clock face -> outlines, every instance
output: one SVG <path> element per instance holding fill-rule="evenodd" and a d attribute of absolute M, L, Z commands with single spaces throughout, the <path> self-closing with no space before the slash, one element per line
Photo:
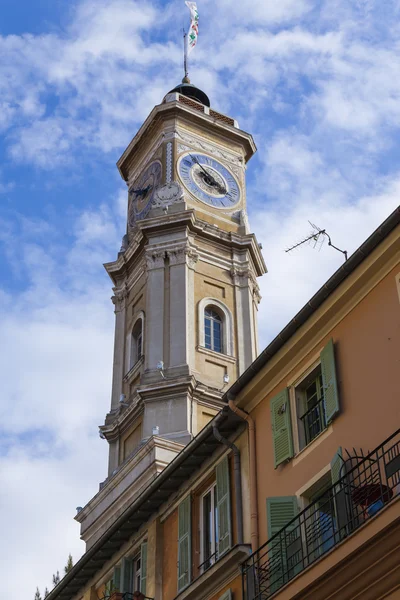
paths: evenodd
<path fill-rule="evenodd" d="M 129 210 L 129 225 L 133 226 L 135 221 L 145 218 L 149 212 L 155 191 L 161 180 L 162 170 L 160 162 L 157 161 L 150 164 L 141 175 L 134 183 L 129 190 L 128 194 L 130 203 Z"/>
<path fill-rule="evenodd" d="M 240 200 L 240 188 L 236 180 L 230 171 L 226 167 L 216 160 L 206 155 L 197 153 L 188 153 L 179 158 L 178 168 L 178 172 L 181 179 L 186 188 L 199 200 L 216 208 L 230 208 L 235 206 Z"/>

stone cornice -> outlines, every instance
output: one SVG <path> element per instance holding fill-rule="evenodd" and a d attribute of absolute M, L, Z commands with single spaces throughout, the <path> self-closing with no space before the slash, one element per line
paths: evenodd
<path fill-rule="evenodd" d="M 85 520 L 93 509 L 111 492 L 113 488 L 125 478 L 127 474 L 135 465 L 140 463 L 146 455 L 158 448 L 162 449 L 171 450 L 177 453 L 183 448 L 182 444 L 156 436 L 152 436 L 142 445 L 138 447 L 136 452 L 126 459 L 115 474 L 106 479 L 98 493 L 90 500 L 76 516 L 75 520 L 81 522 Z"/>
<path fill-rule="evenodd" d="M 180 229 L 185 228 L 197 236 L 203 237 L 217 244 L 249 252 L 253 263 L 255 276 L 258 277 L 267 272 L 266 266 L 258 243 L 254 234 L 248 234 L 242 235 L 226 231 L 217 226 L 197 218 L 194 209 L 188 209 L 182 211 L 149 218 L 139 222 L 139 229 L 125 253 L 120 255 L 116 261 L 103 264 L 114 284 L 121 281 L 128 276 L 129 271 L 132 267 L 132 262 L 136 259 L 139 248 L 144 246 L 146 239 L 150 241 L 153 231 L 159 233 L 166 229 Z M 172 251 L 182 242 L 166 242 L 168 243 L 154 245 L 147 243 L 146 248 L 147 257 L 157 250 Z M 209 260 L 216 260 L 229 271 L 232 267 L 243 268 L 243 264 L 227 260 L 208 253 Z M 196 254 L 206 256 L 208 251 L 191 246 L 195 254 L 191 255 L 191 251 L 187 251 L 188 264 L 193 267 L 197 259 Z M 143 266 L 141 262 L 129 276 L 128 289 L 132 287 L 134 279 L 143 274 Z M 154 256 L 150 262 L 150 268 L 161 268 L 152 266 Z M 162 256 L 158 257 L 162 261 Z"/>
<path fill-rule="evenodd" d="M 211 116 L 197 111 L 186 105 L 177 101 L 173 101 L 158 105 L 151 112 L 116 164 L 122 177 L 126 182 L 129 176 L 129 172 L 132 167 L 133 157 L 136 152 L 144 145 L 144 140 L 155 127 L 172 118 L 177 119 L 187 120 L 191 125 L 196 124 L 226 139 L 228 145 L 234 141 L 242 146 L 245 153 L 246 163 L 256 151 L 256 147 L 253 139 L 251 135 L 235 127 L 222 122 L 215 119 Z"/>
<path fill-rule="evenodd" d="M 104 434 L 105 438 L 110 442 L 116 441 L 143 412 L 144 408 L 140 395 L 136 393 L 130 401 L 129 406 L 127 407 L 121 405 L 118 410 L 118 413 L 106 415 L 106 424 L 99 427 L 100 431 Z"/>

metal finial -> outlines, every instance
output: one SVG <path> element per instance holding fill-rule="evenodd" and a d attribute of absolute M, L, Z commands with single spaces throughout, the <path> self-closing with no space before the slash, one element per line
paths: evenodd
<path fill-rule="evenodd" d="M 185 84 L 189 84 L 191 83 L 189 78 L 186 74 L 182 80 L 182 83 Z"/>

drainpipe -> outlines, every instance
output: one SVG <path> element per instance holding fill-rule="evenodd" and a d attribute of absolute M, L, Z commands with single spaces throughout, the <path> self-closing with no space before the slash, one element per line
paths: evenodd
<path fill-rule="evenodd" d="M 237 446 L 222 436 L 218 429 L 219 422 L 223 417 L 221 412 L 213 424 L 213 435 L 218 441 L 231 449 L 234 457 L 234 469 L 235 491 L 236 513 L 237 537 L 237 542 L 239 545 L 243 544 L 243 518 L 242 495 L 241 477 L 240 458 L 240 452 Z"/>
<path fill-rule="evenodd" d="M 256 463 L 255 423 L 252 417 L 246 412 L 236 406 L 230 393 L 228 391 L 228 406 L 232 411 L 246 421 L 248 427 L 249 439 L 249 468 L 250 498 L 250 505 L 251 519 L 250 523 L 251 537 L 251 544 L 252 552 L 255 552 L 259 547 L 258 524 L 257 486 Z"/>

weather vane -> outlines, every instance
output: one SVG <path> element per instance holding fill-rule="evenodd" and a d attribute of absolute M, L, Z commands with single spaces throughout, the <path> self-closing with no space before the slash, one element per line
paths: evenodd
<path fill-rule="evenodd" d="M 196 2 L 186 1 L 185 4 L 189 8 L 190 12 L 191 19 L 189 29 L 187 33 L 183 29 L 184 49 L 184 74 L 183 83 L 191 83 L 188 75 L 188 57 L 191 51 L 193 50 L 197 43 L 198 33 L 198 28 L 199 16 Z"/>
<path fill-rule="evenodd" d="M 314 249 L 319 243 L 320 249 L 327 238 L 328 240 L 328 245 L 345 255 L 346 262 L 348 258 L 348 254 L 346 250 L 342 250 L 333 244 L 330 236 L 325 229 L 322 229 L 317 226 L 309 221 L 309 222 L 313 229 L 312 233 L 308 236 L 289 248 L 284 251 L 289 252 L 302 245 L 309 242 L 314 242 Z"/>

